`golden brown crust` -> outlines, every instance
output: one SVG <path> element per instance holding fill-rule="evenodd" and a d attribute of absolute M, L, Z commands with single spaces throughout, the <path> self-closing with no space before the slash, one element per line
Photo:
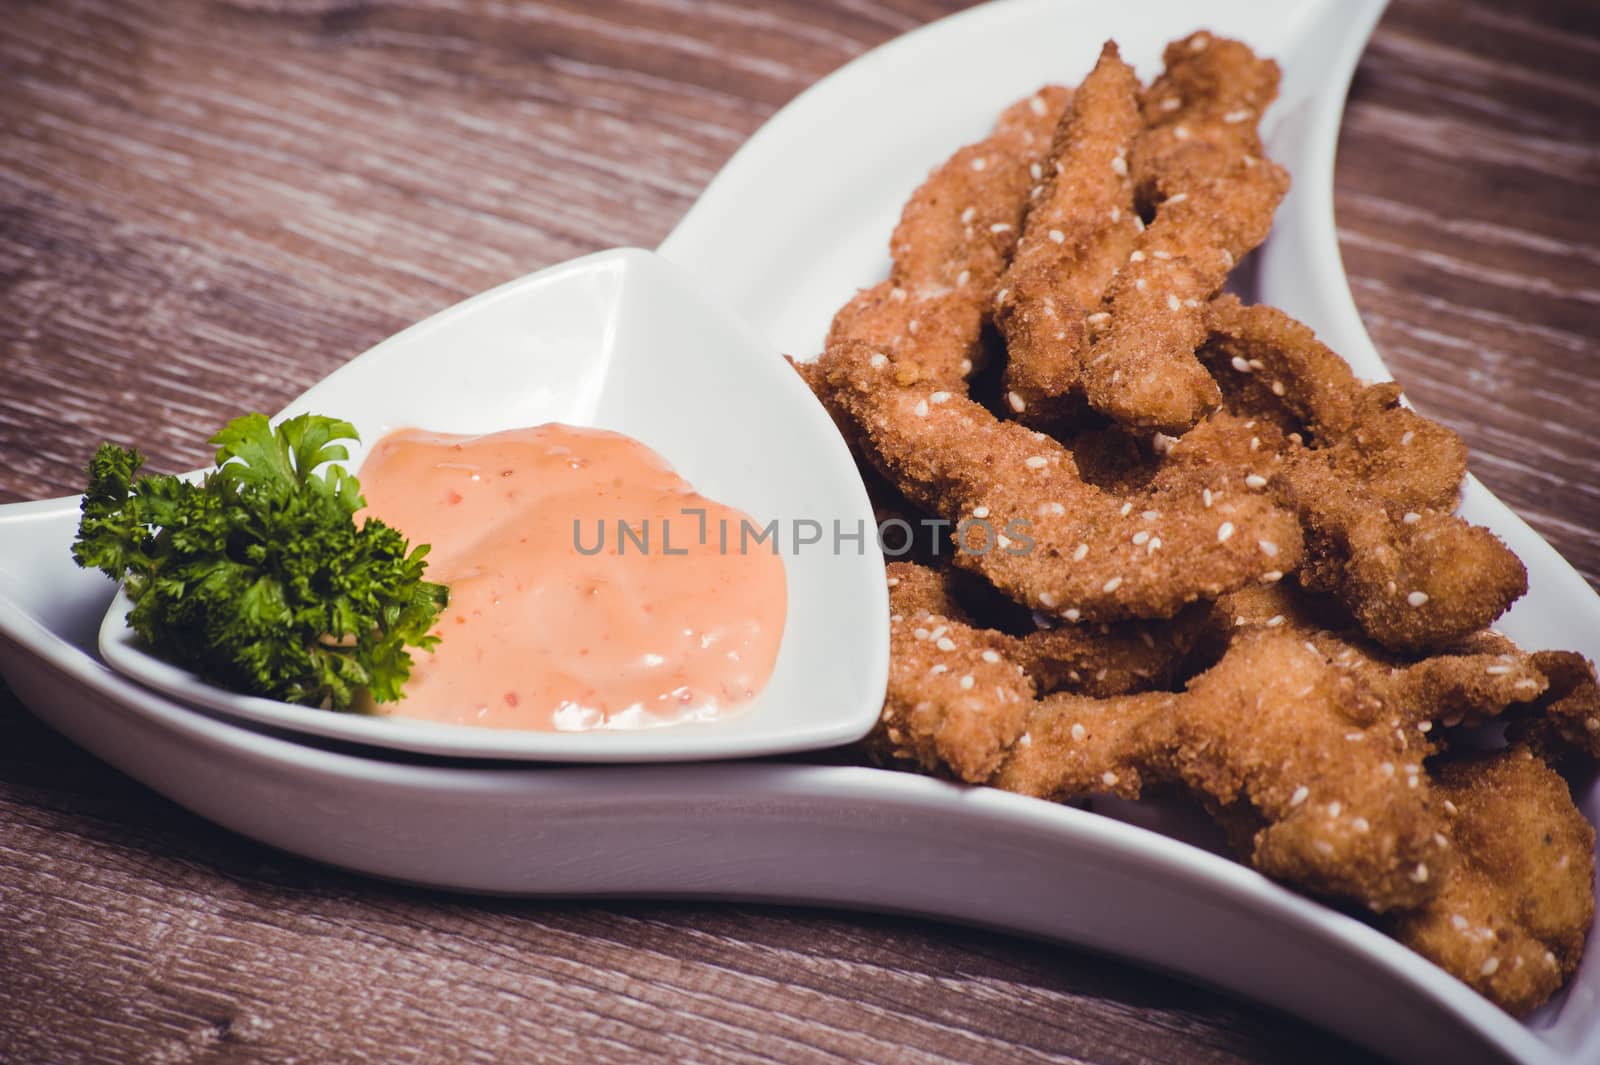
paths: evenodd
<path fill-rule="evenodd" d="M 863 290 L 837 313 L 830 330 L 828 344 L 854 339 L 870 343 L 891 358 L 915 364 L 924 376 L 957 386 L 981 359 L 980 336 L 998 281 L 1014 251 L 1037 169 L 1048 154 L 1052 134 L 1071 94 L 1058 86 L 1048 86 L 1005 111 L 989 138 L 958 150 L 912 194 L 891 240 L 892 268 L 889 280 Z"/>
<path fill-rule="evenodd" d="M 1243 470 L 1210 461 L 1210 450 L 1175 445 L 1146 490 L 1122 498 L 1081 480 L 1071 452 L 1055 440 L 1015 423 L 1002 422 L 965 396 L 919 380 L 866 344 L 849 343 L 830 347 L 819 362 L 829 400 L 871 460 L 914 503 L 986 539 L 984 544 L 967 543 L 954 559 L 1028 607 L 1072 621 L 1170 617 L 1188 603 L 1219 594 L 1292 566 L 1300 555 L 1299 529 L 1292 515 L 1246 484 Z M 1242 428 L 1218 424 L 1213 433 L 1238 437 Z"/>
<path fill-rule="evenodd" d="M 1206 337 L 1205 302 L 1221 288 L 1233 266 L 1266 237 L 1273 213 L 1289 186 L 1286 172 L 1263 157 L 1256 123 L 1276 93 L 1278 70 L 1274 62 L 1257 58 L 1244 44 L 1199 33 L 1169 45 L 1165 54 L 1167 70 L 1146 95 L 1145 128 L 1133 147 L 1134 178 L 1154 209 L 1154 218 L 1107 292 L 1106 317 L 1084 362 L 1083 385 L 1089 404 L 1121 424 L 1176 434 L 1195 424 L 1221 401 L 1217 386 L 1194 355 Z"/>
<path fill-rule="evenodd" d="M 1546 1001 L 1577 968 L 1594 912 L 1593 875 L 1595 832 L 1574 805 L 1565 781 L 1527 748 L 1517 748 L 1439 767 L 1434 787 L 1445 815 L 1443 832 L 1457 858 L 1426 905 L 1388 920 L 1387 928 L 1395 937 L 1515 1015 L 1522 1015 Z"/>
<path fill-rule="evenodd" d="M 1256 120 L 1277 89 L 1277 69 L 1238 44 L 1200 33 L 1168 47 L 1166 73 L 1144 96 L 1137 124 L 1130 118 L 1131 74 L 1109 48 L 1059 126 L 1044 182 L 975 184 L 960 166 L 1026 128 L 1040 150 L 1037 108 L 1008 112 L 995 139 L 957 155 L 921 189 L 895 234 L 895 280 L 861 294 L 838 318 L 828 351 L 801 370 L 854 447 L 881 515 L 969 524 L 937 567 L 891 564 L 891 670 L 882 718 L 864 747 L 882 763 L 1062 801 L 1178 788 L 1199 800 L 1252 867 L 1300 890 L 1374 911 L 1392 932 L 1515 1013 L 1537 1006 L 1575 969 L 1592 911 L 1593 834 L 1545 763 L 1600 761 L 1600 686 L 1588 661 L 1567 652 L 1526 653 L 1484 627 L 1525 587 L 1522 566 L 1495 538 L 1452 515 L 1467 456 L 1457 435 L 1401 406 L 1396 384 L 1363 385 L 1344 362 L 1289 316 L 1214 294 L 1234 261 L 1261 240 L 1286 180 L 1261 154 Z M 997 397 L 992 376 L 965 390 L 989 304 L 974 304 L 968 288 L 1010 286 L 994 303 L 1010 364 Z M 952 200 L 980 195 L 1029 219 L 1018 249 L 952 224 Z M 1514 752 L 1462 758 L 1499 716 Z M 1128 242 L 1129 201 L 1155 220 Z"/>
<path fill-rule="evenodd" d="M 1087 318 L 1097 312 L 1113 276 L 1125 264 L 1139 233 L 1127 155 L 1140 128 L 1137 77 L 1120 58 L 1115 45 L 1107 43 L 1095 67 L 1076 92 L 1056 133 L 1052 152 L 1044 167 L 1044 190 L 1032 203 L 1016 254 L 1000 283 L 994 317 L 1007 342 L 1006 396 L 1009 407 L 1032 424 L 1054 420 L 1064 399 L 1078 387 L 1089 339 Z"/>
<path fill-rule="evenodd" d="M 1283 498 L 1297 509 L 1306 538 L 1307 560 L 1298 578 L 1309 589 L 1334 595 L 1373 638 L 1390 648 L 1413 651 L 1444 647 L 1492 622 L 1527 588 L 1525 567 L 1493 534 L 1450 514 L 1465 467 L 1465 450 L 1455 433 L 1399 405 L 1399 390 L 1391 384 L 1366 386 L 1305 326 L 1270 306 L 1245 307 L 1233 296 L 1223 296 L 1209 306 L 1210 337 L 1202 356 L 1222 386 L 1231 410 L 1254 413 L 1290 434 L 1279 448 L 1284 457 Z"/>

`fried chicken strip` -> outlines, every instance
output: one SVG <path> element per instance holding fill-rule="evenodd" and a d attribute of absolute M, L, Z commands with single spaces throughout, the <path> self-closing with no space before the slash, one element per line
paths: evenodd
<path fill-rule="evenodd" d="M 1138 236 L 1139 222 L 1134 206 L 1128 156 L 1141 124 L 1138 106 L 1139 83 L 1133 69 L 1121 60 L 1115 44 L 1107 42 L 1095 67 L 1076 91 L 1057 131 L 1045 168 L 1044 191 L 1029 208 L 1017 252 L 1000 283 L 995 312 L 996 323 L 1006 339 L 1008 358 L 1005 381 L 1010 408 L 1032 424 L 1058 419 L 1063 397 L 1070 397 L 1079 384 L 1088 338 L 1087 318 L 1098 310 L 1113 276 L 1125 264 Z"/>
<path fill-rule="evenodd" d="M 818 367 L 835 413 L 847 422 L 866 455 L 913 503 L 950 521 L 957 529 L 957 563 L 975 570 L 1019 604 L 1071 621 L 1170 617 L 1191 601 L 1211 597 L 1294 565 L 1302 549 L 1297 521 L 1263 494 L 1244 489 L 1241 469 L 1211 462 L 1198 444 L 1176 443 L 1145 491 L 1121 497 L 1082 481 L 1071 452 L 1053 439 L 1015 423 L 1002 422 L 969 398 L 919 378 L 867 344 L 847 343 L 829 348 Z M 1213 437 L 1243 429 L 1217 425 Z M 961 538 L 982 533 L 985 544 Z"/>
<path fill-rule="evenodd" d="M 1574 805 L 1565 781 L 1524 746 L 1440 766 L 1433 787 L 1446 815 L 1444 834 L 1458 857 L 1434 896 L 1421 907 L 1389 918 L 1385 928 L 1394 936 L 1514 1015 L 1524 1015 L 1548 999 L 1577 968 L 1594 912 L 1593 871 L 1595 832 Z"/>
<path fill-rule="evenodd" d="M 1165 71 L 1144 97 L 1145 128 L 1132 148 L 1133 177 L 1155 216 L 1110 286 L 1105 311 L 1083 369 L 1083 387 L 1090 405 L 1123 425 L 1179 434 L 1220 403 L 1219 389 L 1194 354 L 1206 337 L 1205 302 L 1220 289 L 1233 265 L 1266 237 L 1274 211 L 1289 187 L 1287 173 L 1263 157 L 1256 123 L 1277 92 L 1278 69 L 1274 61 L 1257 58 L 1245 45 L 1201 32 L 1167 46 Z"/>
<path fill-rule="evenodd" d="M 1349 610 L 1367 634 L 1388 648 L 1413 651 L 1444 647 L 1489 624 L 1526 590 L 1526 571 L 1518 559 L 1490 532 L 1451 514 L 1465 469 L 1466 450 L 1455 433 L 1399 405 L 1399 389 L 1391 383 L 1363 386 L 1342 359 L 1318 341 L 1310 329 L 1273 307 L 1246 307 L 1230 295 L 1213 300 L 1209 313 L 1211 336 L 1201 356 L 1228 397 L 1229 409 L 1268 420 L 1288 434 L 1281 448 L 1285 502 L 1296 507 L 1306 537 L 1307 561 L 1298 578 L 1310 590 L 1331 593 Z"/>
<path fill-rule="evenodd" d="M 991 137 L 957 151 L 911 196 L 891 239 L 892 268 L 889 280 L 861 291 L 836 314 L 828 337 L 829 345 L 848 339 L 867 341 L 895 360 L 913 362 L 924 376 L 957 386 L 981 359 L 980 334 L 999 280 L 1014 252 L 1025 208 L 1050 147 L 1053 132 L 1072 94 L 1066 88 L 1047 86 L 1034 95 L 1009 107 L 1001 116 Z M 801 374 L 815 384 L 808 369 Z"/>

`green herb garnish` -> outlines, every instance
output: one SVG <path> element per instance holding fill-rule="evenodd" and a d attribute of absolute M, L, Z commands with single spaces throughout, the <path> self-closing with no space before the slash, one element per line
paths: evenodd
<path fill-rule="evenodd" d="M 353 513 L 364 504 L 358 480 L 335 462 L 348 459 L 346 447 L 333 441 L 359 438 L 351 423 L 313 415 L 295 416 L 273 429 L 264 415 L 238 417 L 212 438 L 218 467 L 196 485 L 166 474 L 135 477 L 145 460 L 137 451 L 106 443 L 93 455 L 73 557 L 81 567 L 96 568 L 121 581 L 132 606 L 127 622 L 155 653 L 231 690 L 347 711 L 364 689 L 377 703 L 398 700 L 412 665 L 406 646 L 427 649 L 438 641 L 428 632 L 448 600 L 446 587 L 423 580 L 427 545 L 410 550 L 400 532 L 369 516 L 358 529 Z"/>

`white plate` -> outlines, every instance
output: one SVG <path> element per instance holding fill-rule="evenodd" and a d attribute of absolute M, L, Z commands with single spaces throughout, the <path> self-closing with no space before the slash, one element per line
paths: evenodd
<path fill-rule="evenodd" d="M 584 257 L 498 287 L 419 323 L 352 360 L 290 404 L 282 414 L 327 413 L 353 422 L 362 439 L 350 449 L 349 469 L 358 469 L 369 447 L 387 432 L 411 426 L 439 432 L 484 433 L 554 421 L 625 432 L 651 447 L 706 496 L 741 509 L 761 527 L 773 521 L 789 585 L 785 629 L 772 678 L 752 704 L 717 720 L 643 729 L 575 732 L 488 729 L 387 716 L 342 714 L 226 691 L 148 653 L 125 621 L 131 603 L 120 592 L 105 615 L 98 644 L 107 663 L 151 687 L 191 703 L 275 727 L 360 743 L 445 756 L 584 762 L 699 760 L 789 753 L 850 743 L 869 732 L 881 708 L 888 667 L 888 600 L 871 507 L 846 447 L 822 407 L 764 337 L 703 298 L 675 267 L 648 251 L 621 249 Z M 833 529 L 862 534 L 834 549 Z M 798 547 L 797 522 L 806 538 L 821 530 L 822 542 Z"/>
<path fill-rule="evenodd" d="M 187 807 L 247 835 L 336 865 L 434 886 L 526 894 L 792 900 L 935 915 L 1078 943 L 1213 983 L 1312 1020 L 1401 1061 L 1567 1063 L 1600 1061 L 1600 965 L 1593 950 L 1563 995 L 1526 1024 L 1518 1023 L 1424 960 L 1360 922 L 1301 897 L 1219 855 L 1107 817 L 983 789 L 869 769 L 770 764 L 554 769 L 410 763 L 306 746 L 183 708 L 116 675 L 93 656 L 95 632 L 111 586 L 67 560 L 77 501 L 57 500 L 0 509 L 0 664 L 20 698 L 72 739 Z M 697 272 L 785 348 L 809 354 L 837 302 L 888 266 L 884 244 L 898 206 L 927 169 L 957 144 L 980 135 L 1000 105 L 1048 80 L 1073 81 L 1085 72 L 1101 37 L 1114 34 L 1147 75 L 1162 42 L 1200 24 L 1246 39 L 1286 63 L 1285 99 L 1274 114 L 1274 155 L 1291 166 L 1297 184 L 1262 258 L 1273 279 L 1257 293 L 1308 319 L 1366 374 L 1383 375 L 1344 286 L 1331 222 L 1331 164 L 1343 91 L 1382 2 L 1224 3 L 1009 0 L 930 26 L 865 56 L 798 98 L 763 128 L 719 176 L 661 251 Z M 1471 485 L 1464 511 L 1506 537 L 1529 564 L 1532 590 L 1505 626 L 1528 646 L 1570 646 L 1600 656 L 1600 598 L 1515 517 Z M 1161 815 L 1121 806 L 1110 811 L 1173 832 Z M 1600 786 L 1580 797 L 1586 816 L 1600 819 Z"/>

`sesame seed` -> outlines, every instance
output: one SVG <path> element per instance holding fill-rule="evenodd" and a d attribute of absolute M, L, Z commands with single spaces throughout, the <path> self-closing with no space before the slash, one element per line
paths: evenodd
<path fill-rule="evenodd" d="M 1251 488 L 1258 489 L 1265 487 L 1268 482 L 1266 478 L 1253 473 L 1246 476 L 1245 481 L 1246 485 Z"/>
<path fill-rule="evenodd" d="M 896 587 L 900 582 L 900 578 L 896 577 L 888 577 L 886 582 L 888 587 Z"/>
<path fill-rule="evenodd" d="M 1136 291 L 1144 291 L 1147 286 L 1147 280 L 1143 277 L 1136 279 L 1135 284 Z"/>
<path fill-rule="evenodd" d="M 1402 521 L 1406 524 L 1415 524 L 1419 522 L 1421 517 L 1420 513 L 1412 511 L 1404 514 Z"/>
<path fill-rule="evenodd" d="M 1047 608 L 1053 608 L 1058 605 L 1058 597 L 1052 593 L 1048 592 L 1041 592 L 1039 595 L 1039 600 L 1042 605 Z"/>
<path fill-rule="evenodd" d="M 1392 777 L 1395 773 L 1395 768 L 1392 762 L 1382 762 L 1379 768 L 1381 773 L 1387 777 Z"/>
<path fill-rule="evenodd" d="M 1178 140 L 1187 140 L 1190 136 L 1190 130 L 1184 125 L 1179 125 L 1173 128 L 1174 137 Z"/>
<path fill-rule="evenodd" d="M 1358 816 L 1352 820 L 1351 825 L 1355 831 L 1363 833 L 1369 831 L 1370 825 L 1366 818 Z"/>
<path fill-rule="evenodd" d="M 951 397 L 951 393 L 947 391 L 936 391 L 930 395 L 929 399 L 931 403 L 940 404 L 948 401 Z"/>
<path fill-rule="evenodd" d="M 962 690 L 970 690 L 974 687 L 975 681 L 971 674 L 965 674 L 960 678 L 959 685 Z"/>
<path fill-rule="evenodd" d="M 1143 262 L 1145 259 L 1145 255 L 1143 251 L 1139 250 L 1134 250 L 1129 257 L 1129 262 L 1132 263 Z"/>
<path fill-rule="evenodd" d="M 1314 847 L 1317 851 L 1325 856 L 1334 854 L 1334 848 L 1332 844 L 1325 840 L 1315 840 Z"/>
<path fill-rule="evenodd" d="M 1308 798 L 1310 793 L 1308 787 L 1302 785 L 1297 788 L 1290 798 L 1289 803 L 1291 807 L 1300 805 Z"/>
<path fill-rule="evenodd" d="M 1112 160 L 1111 167 L 1114 173 L 1119 176 L 1127 176 L 1128 172 L 1128 167 L 1125 158 L 1119 154 Z"/>
<path fill-rule="evenodd" d="M 1213 503 L 1213 494 L 1209 488 L 1204 488 L 1202 495 L 1203 503 L 1206 508 L 1210 508 Z"/>
<path fill-rule="evenodd" d="M 1247 110 L 1236 110 L 1227 113 L 1224 117 L 1224 123 L 1235 124 L 1240 123 L 1248 120 L 1251 116 L 1251 112 Z"/>
<path fill-rule="evenodd" d="M 1181 105 L 1181 99 L 1177 97 L 1168 97 L 1162 101 L 1159 105 L 1160 110 L 1167 112 L 1176 111 Z"/>
<path fill-rule="evenodd" d="M 997 234 L 1009 231 L 1013 228 L 1011 224 L 1007 223 L 995 223 L 990 226 L 990 231 Z"/>
<path fill-rule="evenodd" d="M 1074 562 L 1081 561 L 1087 556 L 1089 549 L 1087 543 L 1080 543 L 1075 550 L 1072 559 Z"/>
<path fill-rule="evenodd" d="M 1269 618 L 1265 624 L 1270 628 L 1279 627 L 1286 623 L 1283 615 L 1279 614 Z"/>
<path fill-rule="evenodd" d="M 1081 742 L 1087 738 L 1087 729 L 1080 723 L 1074 723 L 1071 728 L 1070 733 L 1073 740 L 1077 742 Z"/>
<path fill-rule="evenodd" d="M 1276 557 L 1278 553 L 1278 546 L 1272 541 L 1263 539 L 1258 541 L 1258 545 L 1263 554 L 1269 557 Z"/>
<path fill-rule="evenodd" d="M 1042 97 L 1036 95 L 1030 99 L 1029 104 L 1030 108 L 1035 115 L 1043 117 L 1047 112 L 1047 105 Z"/>
<path fill-rule="evenodd" d="M 1327 807 L 1328 816 L 1335 818 L 1339 817 L 1342 811 L 1342 804 L 1337 800 L 1329 803 Z"/>
<path fill-rule="evenodd" d="M 1030 174 L 1035 183 L 1043 180 L 1043 170 L 1041 166 L 1037 161 L 1030 165 Z"/>
<path fill-rule="evenodd" d="M 1480 971 L 1483 976 L 1491 976 L 1499 969 L 1499 958 L 1491 956 L 1483 964 Z"/>
<path fill-rule="evenodd" d="M 1132 536 L 1132 542 L 1137 545 L 1143 545 L 1150 539 L 1150 533 L 1146 530 L 1141 530 Z"/>
<path fill-rule="evenodd" d="M 1102 589 L 1103 592 L 1108 594 L 1114 592 L 1117 588 L 1121 586 L 1123 579 L 1121 576 L 1114 576 L 1106 581 Z"/>
<path fill-rule="evenodd" d="M 1171 260 L 1172 256 L 1170 252 L 1163 250 L 1157 250 L 1151 253 L 1156 260 L 1165 261 Z"/>
<path fill-rule="evenodd" d="M 1270 385 L 1271 392 L 1276 396 L 1281 397 L 1285 395 L 1285 387 L 1281 381 L 1277 380 L 1273 380 Z"/>
<path fill-rule="evenodd" d="M 1009 294 L 1009 288 L 1001 288 L 996 294 L 995 299 L 996 305 L 1003 303 Z"/>
<path fill-rule="evenodd" d="M 1162 542 L 1160 537 L 1152 537 L 1147 547 L 1147 556 L 1152 554 L 1162 546 Z"/>
<path fill-rule="evenodd" d="M 1600 719 L 1591 716 L 1585 719 L 1585 727 L 1587 731 L 1593 732 L 1600 731 Z"/>
<path fill-rule="evenodd" d="M 931 631 L 930 635 L 930 639 L 938 640 L 946 634 L 949 630 L 948 625 L 940 625 Z"/>
<path fill-rule="evenodd" d="M 972 160 L 971 167 L 974 171 L 981 171 L 985 169 L 987 165 L 987 160 L 981 156 Z"/>
<path fill-rule="evenodd" d="M 1066 513 L 1063 503 L 1053 501 L 1045 505 L 1045 512 L 1054 516 L 1061 516 Z"/>
<path fill-rule="evenodd" d="M 926 400 L 919 400 L 914 408 L 915 415 L 919 417 L 927 417 L 929 413 L 929 407 Z"/>
<path fill-rule="evenodd" d="M 1102 324 L 1110 319 L 1110 312 L 1101 311 L 1088 316 L 1086 320 L 1088 323 L 1096 325 Z"/>
<path fill-rule="evenodd" d="M 1489 675 L 1504 675 L 1512 672 L 1512 667 L 1505 665 L 1495 665 L 1486 668 L 1485 672 Z"/>
<path fill-rule="evenodd" d="M 968 206 L 962 213 L 959 220 L 964 224 L 969 224 L 976 218 L 976 208 L 972 206 Z"/>
<path fill-rule="evenodd" d="M 1070 608 L 1063 612 L 1063 617 L 1070 622 L 1077 622 L 1081 616 L 1081 612 L 1076 608 Z"/>
<path fill-rule="evenodd" d="M 891 289 L 890 294 L 891 300 L 897 302 L 904 302 L 907 298 L 907 292 L 902 288 L 896 287 Z"/>
<path fill-rule="evenodd" d="M 949 668 L 947 664 L 939 663 L 930 668 L 930 674 L 937 675 L 942 674 L 948 671 Z"/>
<path fill-rule="evenodd" d="M 1055 243 L 1060 244 L 1064 243 L 1065 239 L 1065 233 L 1058 229 L 1051 229 L 1047 234 L 1050 240 Z"/>
<path fill-rule="evenodd" d="M 1426 604 L 1430 598 L 1427 593 L 1420 591 L 1412 591 L 1407 596 L 1407 604 L 1414 608 L 1419 608 Z"/>
<path fill-rule="evenodd" d="M 1123 516 L 1126 516 L 1131 513 L 1133 505 L 1131 502 L 1125 502 L 1121 508 L 1119 513 Z"/>
<path fill-rule="evenodd" d="M 927 640 L 929 636 L 928 629 L 921 627 L 914 630 L 913 635 L 916 640 Z"/>
<path fill-rule="evenodd" d="M 969 281 L 971 276 L 970 271 L 963 269 L 958 275 L 956 279 L 956 287 L 964 287 Z"/>
<path fill-rule="evenodd" d="M 1025 747 L 1030 747 L 1032 743 L 1031 733 L 1025 733 L 1017 740 L 1018 746 Z"/>
<path fill-rule="evenodd" d="M 956 645 L 953 640 L 948 637 L 943 637 L 938 640 L 936 645 L 939 650 L 947 652 L 951 652 L 956 649 Z"/>
<path fill-rule="evenodd" d="M 975 518 L 987 518 L 991 512 L 988 506 L 980 505 L 973 508 L 972 513 Z"/>
<path fill-rule="evenodd" d="M 1116 773 L 1108 770 L 1102 774 L 1102 782 L 1108 787 L 1115 786 L 1118 782 L 1118 777 Z"/>
<path fill-rule="evenodd" d="M 1463 915 L 1459 914 L 1454 914 L 1451 918 L 1452 926 L 1458 931 L 1464 931 L 1468 929 L 1469 923 Z"/>
<path fill-rule="evenodd" d="M 1114 224 L 1120 221 L 1122 211 L 1121 213 L 1120 207 L 1113 206 L 1110 210 L 1109 215 L 1110 221 Z"/>
<path fill-rule="evenodd" d="M 1407 430 L 1402 436 L 1400 440 L 1401 446 L 1408 446 L 1413 440 L 1415 435 L 1413 431 Z"/>
<path fill-rule="evenodd" d="M 1169 294 L 1167 298 L 1167 304 L 1169 309 L 1175 311 L 1181 308 L 1181 302 L 1176 295 Z"/>
<path fill-rule="evenodd" d="M 883 353 L 874 353 L 871 357 L 869 361 L 870 366 L 875 369 L 881 369 L 886 366 L 889 360 Z"/>
<path fill-rule="evenodd" d="M 1026 466 L 1033 469 L 1041 469 L 1048 465 L 1048 460 L 1042 456 L 1035 455 L 1028 457 L 1025 461 Z"/>
<path fill-rule="evenodd" d="M 1418 732 L 1425 734 L 1431 731 L 1433 727 L 1433 722 L 1429 721 L 1422 721 L 1417 724 Z"/>
<path fill-rule="evenodd" d="M 981 656 L 984 661 L 992 664 L 1000 662 L 1000 655 L 995 651 L 991 649 L 986 649 Z"/>
<path fill-rule="evenodd" d="M 1242 357 L 1238 356 L 1234 356 L 1231 361 L 1232 368 L 1241 373 L 1249 373 L 1251 369 L 1248 362 Z"/>
<path fill-rule="evenodd" d="M 1168 198 L 1163 205 L 1174 205 L 1185 201 L 1188 197 L 1188 193 L 1178 193 Z"/>
<path fill-rule="evenodd" d="M 1217 543 L 1224 543 L 1231 538 L 1235 530 L 1234 525 L 1230 522 L 1224 522 L 1217 528 Z"/>
<path fill-rule="evenodd" d="M 1425 883 L 1428 879 L 1428 870 L 1425 863 L 1418 863 L 1414 871 L 1410 874 L 1410 878 L 1417 883 Z"/>
<path fill-rule="evenodd" d="M 1152 509 L 1141 512 L 1141 519 L 1148 521 L 1154 521 L 1160 517 L 1160 512 Z"/>
<path fill-rule="evenodd" d="M 1026 409 L 1026 404 L 1023 398 L 1017 392 L 1013 391 L 1008 393 L 1007 398 L 1008 404 L 1014 412 L 1021 413 Z"/>

